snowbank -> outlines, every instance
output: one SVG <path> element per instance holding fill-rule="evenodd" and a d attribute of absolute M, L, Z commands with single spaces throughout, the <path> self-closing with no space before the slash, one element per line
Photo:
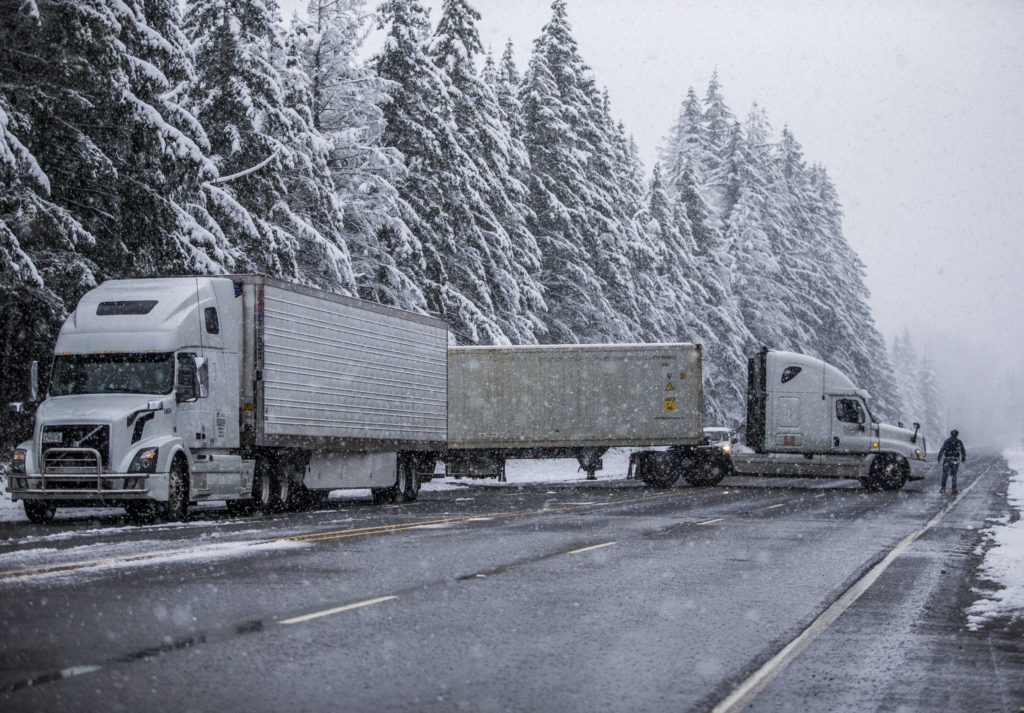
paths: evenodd
<path fill-rule="evenodd" d="M 985 554 L 980 569 L 981 576 L 999 586 L 995 591 L 976 590 L 982 595 L 968 610 L 968 629 L 977 630 L 985 623 L 1000 617 L 1019 618 L 1024 616 L 1024 454 L 1019 447 L 1005 451 L 1003 455 L 1014 472 L 1009 483 L 1007 497 L 1008 503 L 1012 510 L 986 530 L 984 534 L 991 545 Z"/>

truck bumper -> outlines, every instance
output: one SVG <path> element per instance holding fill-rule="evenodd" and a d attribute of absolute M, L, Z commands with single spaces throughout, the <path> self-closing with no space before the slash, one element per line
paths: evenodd
<path fill-rule="evenodd" d="M 929 464 L 927 461 L 914 459 L 908 459 L 910 467 L 910 473 L 907 480 L 923 480 L 927 475 L 929 468 Z"/>
<path fill-rule="evenodd" d="M 167 501 L 168 475 L 164 473 L 149 474 L 125 473 L 104 473 L 96 475 L 72 475 L 8 474 L 8 491 L 12 500 L 37 500 L 74 502 L 87 505 L 138 500 L 152 500 Z"/>

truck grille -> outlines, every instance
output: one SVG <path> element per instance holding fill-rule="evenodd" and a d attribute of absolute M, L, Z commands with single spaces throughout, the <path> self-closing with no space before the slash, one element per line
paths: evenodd
<path fill-rule="evenodd" d="M 92 448 L 70 449 L 63 449 L 56 448 L 45 450 L 43 454 L 43 474 L 50 475 L 82 474 L 97 475 L 102 474 L 102 461 L 99 452 Z"/>
<path fill-rule="evenodd" d="M 101 468 L 109 468 L 109 451 L 110 427 L 106 425 L 97 425 L 62 425 L 44 426 L 42 432 L 43 473 L 83 473 L 96 474 L 98 470 L 95 459 L 98 454 Z"/>

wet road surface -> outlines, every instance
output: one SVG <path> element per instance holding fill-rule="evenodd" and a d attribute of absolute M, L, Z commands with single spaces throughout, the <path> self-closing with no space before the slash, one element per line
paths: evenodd
<path fill-rule="evenodd" d="M 206 510 L 188 524 L 129 527 L 118 517 L 66 521 L 44 528 L 21 523 L 0 523 L 0 710 L 483 711 L 526 710 L 1015 711 L 1024 705 L 1024 626 L 999 620 L 976 632 L 967 631 L 965 609 L 974 601 L 975 574 L 985 519 L 1005 514 L 1007 470 L 998 456 L 975 457 L 961 473 L 961 499 L 939 495 L 933 481 L 911 483 L 898 493 L 869 493 L 854 482 L 732 478 L 715 487 L 651 491 L 631 481 L 462 487 L 423 494 L 417 503 L 377 507 L 367 501 L 341 500 L 317 511 L 238 519 Z"/>

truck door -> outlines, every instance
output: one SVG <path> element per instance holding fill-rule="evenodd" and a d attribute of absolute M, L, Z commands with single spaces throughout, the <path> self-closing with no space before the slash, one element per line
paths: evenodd
<path fill-rule="evenodd" d="M 867 417 L 867 411 L 865 406 L 859 398 L 847 396 L 834 397 L 831 452 L 840 453 L 860 453 L 869 452 L 872 444 L 872 437 Z"/>

